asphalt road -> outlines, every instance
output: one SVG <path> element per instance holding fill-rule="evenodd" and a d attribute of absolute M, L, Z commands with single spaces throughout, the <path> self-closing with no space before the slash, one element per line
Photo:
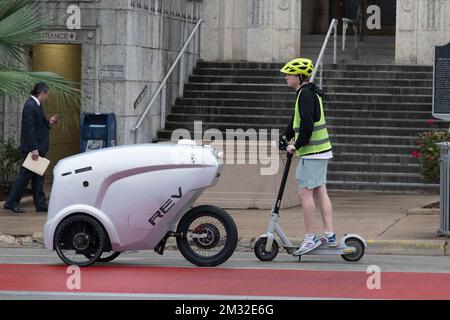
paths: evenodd
<path fill-rule="evenodd" d="M 240 300 L 247 299 L 450 299 L 450 257 L 442 256 L 423 256 L 365 255 L 361 261 L 354 263 L 345 262 L 340 256 L 304 256 L 300 262 L 294 257 L 281 252 L 273 262 L 259 262 L 252 252 L 236 252 L 229 261 L 219 267 L 211 268 L 201 268 L 194 266 L 184 259 L 177 250 L 166 250 L 163 257 L 151 251 L 142 251 L 123 254 L 113 262 L 80 269 L 79 288 L 70 287 L 69 279 L 74 273 L 68 273 L 68 266 L 63 265 L 55 253 L 36 248 L 0 248 L 0 299 L 236 299 Z"/>

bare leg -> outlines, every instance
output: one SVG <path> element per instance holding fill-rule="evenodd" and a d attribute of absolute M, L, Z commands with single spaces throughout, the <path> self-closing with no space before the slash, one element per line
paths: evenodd
<path fill-rule="evenodd" d="M 305 233 L 308 234 L 314 234 L 314 218 L 316 207 L 314 200 L 313 195 L 314 190 L 312 189 L 310 190 L 306 188 L 300 188 L 299 191 L 299 196 L 302 203 L 302 206 L 304 214 Z"/>
<path fill-rule="evenodd" d="M 327 193 L 326 185 L 323 185 L 319 187 L 314 189 L 314 197 L 316 200 L 319 206 L 323 222 L 324 228 L 324 232 L 327 232 L 334 233 L 334 231 L 332 219 L 332 206 L 331 202 Z"/>

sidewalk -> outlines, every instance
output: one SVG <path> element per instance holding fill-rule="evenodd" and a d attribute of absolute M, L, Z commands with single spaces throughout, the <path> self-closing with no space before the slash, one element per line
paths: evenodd
<path fill-rule="evenodd" d="M 439 226 L 440 218 L 438 209 L 417 209 L 425 205 L 439 200 L 439 196 L 433 195 L 400 195 L 369 193 L 339 192 L 331 192 L 330 196 L 334 209 L 334 218 L 335 230 L 339 238 L 346 233 L 356 233 L 364 237 L 368 242 L 367 254 L 398 254 L 421 255 L 450 255 L 450 250 L 447 245 L 449 239 L 436 237 L 436 232 Z M 22 201 L 22 207 L 28 211 L 24 214 L 18 215 L 0 208 L 0 246 L 19 245 L 42 246 L 42 233 L 46 218 L 46 213 L 36 213 L 30 196 Z M 233 217 L 238 227 L 239 235 L 239 250 L 251 250 L 253 242 L 266 230 L 271 210 L 227 210 Z M 300 206 L 292 208 L 281 210 L 280 223 L 286 233 L 294 243 L 299 243 L 304 233 L 303 222 L 303 214 Z M 318 212 L 316 218 L 316 232 L 320 234 L 322 222 Z M 168 242 L 172 248 L 174 242 Z"/>

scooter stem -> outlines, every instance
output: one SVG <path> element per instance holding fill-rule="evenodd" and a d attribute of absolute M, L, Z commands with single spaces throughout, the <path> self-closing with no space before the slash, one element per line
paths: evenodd
<path fill-rule="evenodd" d="M 274 213 L 279 214 L 279 210 L 281 205 L 281 202 L 283 195 L 285 187 L 289 173 L 290 168 L 293 156 L 293 153 L 287 153 L 287 160 L 283 174 L 282 180 L 280 186 L 277 198 L 274 209 L 273 210 Z"/>

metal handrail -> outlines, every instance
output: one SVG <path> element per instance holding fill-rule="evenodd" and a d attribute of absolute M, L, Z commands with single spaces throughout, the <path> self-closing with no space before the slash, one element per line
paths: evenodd
<path fill-rule="evenodd" d="M 349 24 L 351 24 L 353 28 L 354 32 L 354 40 L 355 58 L 359 57 L 358 56 L 358 51 L 357 53 L 358 47 L 358 22 L 354 20 L 346 18 L 342 18 L 343 23 L 342 38 L 342 51 L 345 51 L 346 35 L 346 31 L 348 27 Z"/>
<path fill-rule="evenodd" d="M 361 27 L 362 19 L 362 6 L 361 1 L 358 6 L 357 12 L 355 20 L 347 18 L 342 18 L 343 25 L 342 34 L 342 51 L 345 51 L 346 36 L 346 32 L 348 27 L 348 25 L 352 25 L 352 27 L 354 31 L 354 42 L 355 58 L 358 59 L 358 42 L 360 37 L 362 42 L 362 25 Z"/>
<path fill-rule="evenodd" d="M 169 70 L 154 94 L 153 95 L 145 110 L 143 111 L 135 125 L 131 130 L 135 135 L 135 143 L 137 143 L 137 137 L 138 131 L 144 119 L 159 95 L 162 91 L 161 116 L 161 128 L 164 129 L 165 125 L 165 108 L 166 84 L 177 64 L 182 57 L 184 58 L 184 54 L 188 46 L 202 23 L 202 19 L 199 19 L 197 23 L 194 27 L 186 41 L 172 64 Z M 182 90 L 184 85 L 184 76 L 182 70 L 185 66 L 184 59 L 182 61 L 182 65 L 180 68 L 180 73 L 179 94 Z"/>
<path fill-rule="evenodd" d="M 323 56 L 329 40 L 329 39 L 333 30 L 334 37 L 333 60 L 333 64 L 336 64 L 336 60 L 337 38 L 337 32 L 338 20 L 334 18 L 333 18 L 331 22 L 326 36 L 320 52 L 315 64 L 315 69 L 310 79 L 310 82 L 313 82 L 318 70 L 320 70 L 319 72 L 320 78 L 320 82 L 319 87 L 322 88 L 323 60 Z"/>

